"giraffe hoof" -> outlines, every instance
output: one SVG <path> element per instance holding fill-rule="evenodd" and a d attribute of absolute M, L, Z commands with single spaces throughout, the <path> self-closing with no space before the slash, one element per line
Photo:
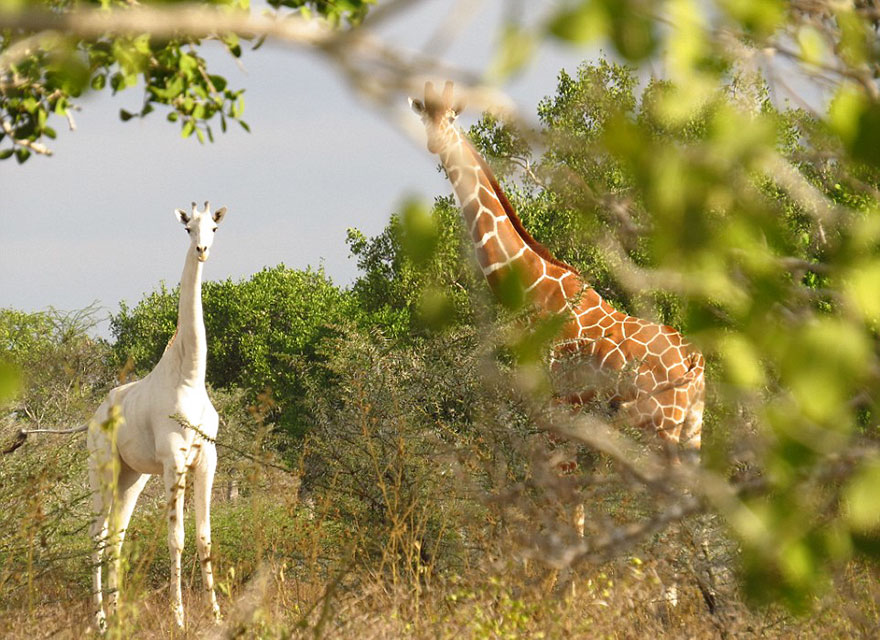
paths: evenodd
<path fill-rule="evenodd" d="M 175 618 L 175 622 L 178 629 L 183 630 L 184 626 L 184 616 L 183 612 L 182 607 L 175 607 L 174 612 Z"/>
<path fill-rule="evenodd" d="M 103 610 L 99 610 L 95 615 L 95 626 L 98 633 L 102 636 L 106 634 L 107 630 L 107 626 L 106 617 Z"/>

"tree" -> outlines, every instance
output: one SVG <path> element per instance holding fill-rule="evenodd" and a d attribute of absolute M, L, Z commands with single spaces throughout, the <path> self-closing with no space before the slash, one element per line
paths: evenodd
<path fill-rule="evenodd" d="M 5 16 L 20 16 L 17 26 L 0 30 L 0 160 L 15 156 L 19 163 L 25 162 L 33 153 L 52 154 L 44 140 L 56 138 L 57 118 L 66 118 L 71 129 L 75 127 L 73 115 L 77 100 L 86 92 L 110 89 L 114 94 L 143 84 L 142 108 L 134 113 L 121 109 L 119 115 L 123 121 L 146 116 L 159 107 L 167 107 L 167 121 L 179 123 L 182 137 L 194 136 L 201 142 L 212 140 L 217 122 L 224 133 L 229 121 L 237 122 L 247 130 L 248 126 L 242 119 L 244 108 L 243 90 L 231 88 L 226 78 L 210 72 L 199 49 L 204 39 L 218 39 L 235 58 L 242 56 L 242 46 L 239 36 L 233 31 L 196 37 L 175 26 L 172 33 L 151 36 L 147 28 L 142 32 L 127 30 L 124 35 L 96 32 L 87 38 L 76 32 L 62 36 L 55 32 L 41 32 L 30 25 L 45 20 L 63 26 L 66 17 L 75 22 L 77 12 L 109 8 L 123 13 L 132 6 L 123 2 L 54 3 L 43 0 L 30 0 L 22 5 L 15 4 L 2 7 Z M 314 14 L 325 17 L 332 25 L 359 22 L 372 0 L 346 0 L 342 2 L 325 2 L 304 0 L 273 0 L 268 3 L 276 9 L 289 8 L 307 16 Z M 203 8 L 224 8 L 231 12 L 249 10 L 249 0 L 220 0 L 212 3 L 201 3 Z M 100 21 L 98 12 L 91 19 Z"/>
<path fill-rule="evenodd" d="M 90 307 L 80 311 L 67 313 L 51 310 L 47 312 L 26 313 L 12 309 L 0 309 L 0 360 L 8 369 L 20 372 L 20 388 L 10 404 L 15 417 L 26 424 L 48 428 L 75 426 L 64 424 L 65 420 L 85 418 L 93 409 L 93 405 L 113 378 L 113 370 L 109 365 L 109 345 L 103 340 L 93 338 L 89 333 L 96 323 L 95 317 L 96 309 Z"/>
<path fill-rule="evenodd" d="M 352 285 L 351 292 L 364 318 L 362 322 L 383 328 L 389 337 L 410 338 L 422 335 L 428 330 L 474 323 L 474 297 L 482 292 L 473 284 L 477 282 L 472 264 L 466 258 L 468 250 L 458 219 L 459 211 L 452 197 L 440 197 L 429 211 L 421 202 L 412 200 L 404 204 L 401 213 L 392 214 L 389 224 L 378 236 L 369 239 L 356 229 L 349 229 L 347 243 L 362 273 Z"/>

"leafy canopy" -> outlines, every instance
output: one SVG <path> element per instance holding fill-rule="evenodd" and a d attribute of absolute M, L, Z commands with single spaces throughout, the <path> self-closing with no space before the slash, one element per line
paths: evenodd
<path fill-rule="evenodd" d="M 216 39 L 235 59 L 242 55 L 242 39 L 235 33 L 222 34 L 203 40 L 182 34 L 172 39 L 154 37 L 147 33 L 128 36 L 103 36 L 91 40 L 61 35 L 28 50 L 27 56 L 17 56 L 7 65 L 3 59 L 37 33 L 26 28 L 0 29 L 0 159 L 16 158 L 19 163 L 25 162 L 33 153 L 51 153 L 45 142 L 57 136 L 57 127 L 66 119 L 72 129 L 78 100 L 90 91 L 110 90 L 113 94 L 132 89 L 142 90 L 141 108 L 133 112 L 120 108 L 119 117 L 124 121 L 145 117 L 158 108 L 164 111 L 169 122 L 178 123 L 183 138 L 193 136 L 201 142 L 213 141 L 217 126 L 223 133 L 232 121 L 249 130 L 244 119 L 244 90 L 232 87 L 225 76 L 212 73 L 201 51 L 206 41 Z M 306 16 L 323 17 L 336 27 L 345 21 L 355 23 L 362 19 L 373 0 L 346 0 L 330 2 L 315 0 L 274 0 L 269 2 L 272 7 L 293 9 Z M 59 14 L 100 7 L 123 11 L 131 5 L 120 0 L 78 2 L 47 0 L 8 0 L 0 4 L 0 12 L 24 14 L 28 11 L 48 11 Z M 226 8 L 230 11 L 250 11 L 250 0 L 204 0 L 195 6 Z M 154 5 L 168 8 L 185 3 L 171 1 Z"/>

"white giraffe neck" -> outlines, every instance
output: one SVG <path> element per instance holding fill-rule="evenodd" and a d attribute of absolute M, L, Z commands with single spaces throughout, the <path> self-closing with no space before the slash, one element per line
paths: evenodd
<path fill-rule="evenodd" d="M 202 304 L 201 287 L 203 262 L 199 261 L 194 250 L 189 248 L 186 257 L 179 287 L 178 319 L 175 337 L 157 366 L 164 373 L 189 386 L 203 386 L 206 372 L 207 346 Z"/>

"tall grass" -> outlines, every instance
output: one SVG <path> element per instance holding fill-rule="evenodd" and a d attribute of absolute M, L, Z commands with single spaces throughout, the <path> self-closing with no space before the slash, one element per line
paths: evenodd
<path fill-rule="evenodd" d="M 191 512 L 188 508 L 183 570 L 187 627 L 181 637 L 238 638 L 441 638 L 828 637 L 875 636 L 880 623 L 878 571 L 871 565 L 851 563 L 838 573 L 833 589 L 800 619 L 776 608 L 749 609 L 739 591 L 737 550 L 719 519 L 706 513 L 683 518 L 634 541 L 608 548 L 602 557 L 567 567 L 564 553 L 578 543 L 567 516 L 576 501 L 586 502 L 588 543 L 651 517 L 659 507 L 648 493 L 639 492 L 609 457 L 581 451 L 579 474 L 561 477 L 553 470 L 560 451 L 534 426 L 527 401 L 505 372 L 485 368 L 492 348 L 473 332 L 461 330 L 403 348 L 377 335 L 350 334 L 326 345 L 318 372 L 302 371 L 314 422 L 305 441 L 293 449 L 270 424 L 271 394 L 264 394 L 257 406 L 245 406 L 242 392 L 211 391 L 222 417 L 219 444 L 220 461 L 212 505 L 214 568 L 224 622 L 215 626 L 202 589 Z M 47 436 L 30 440 L 0 463 L 0 636 L 79 638 L 91 635 L 89 508 L 84 437 Z M 123 552 L 122 610 L 108 632 L 119 638 L 181 638 L 170 614 L 167 584 L 169 571 L 164 497 L 160 480 L 149 482 L 132 519 Z M 12 438 L 22 418 L 5 416 L 0 439 Z"/>

